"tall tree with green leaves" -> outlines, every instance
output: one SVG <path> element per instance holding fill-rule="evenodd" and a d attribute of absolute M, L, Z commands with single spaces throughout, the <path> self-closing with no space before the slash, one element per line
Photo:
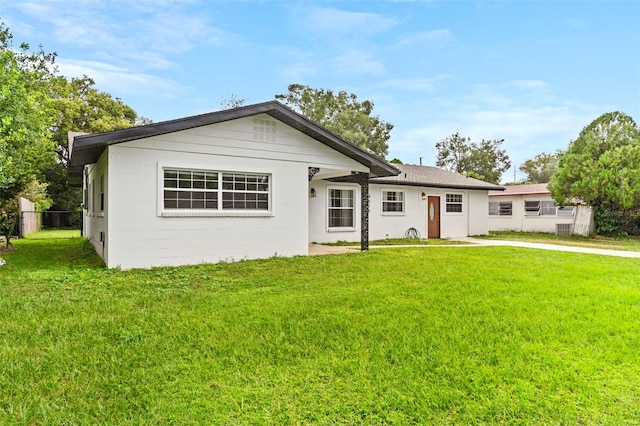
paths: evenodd
<path fill-rule="evenodd" d="M 460 136 L 458 132 L 451 136 L 437 143 L 436 146 L 438 153 L 436 165 L 451 171 L 492 183 L 498 184 L 502 175 L 511 165 L 509 158 L 505 150 L 499 148 L 504 140 L 482 140 L 479 144 L 472 142 L 469 138 Z"/>
<path fill-rule="evenodd" d="M 632 117 L 617 111 L 603 114 L 584 128 L 576 139 L 570 143 L 568 149 L 559 158 L 558 169 L 549 183 L 549 189 L 557 203 L 566 204 L 576 197 L 594 207 L 603 207 L 617 211 L 640 209 L 640 131 Z"/>
<path fill-rule="evenodd" d="M 8 246 L 11 229 L 15 226 L 16 214 L 14 203 L 16 197 L 32 183 L 38 179 L 41 165 L 49 161 L 54 156 L 53 143 L 50 137 L 49 130 L 53 122 L 52 106 L 49 96 L 50 82 L 53 76 L 55 54 L 45 53 L 42 49 L 31 51 L 28 44 L 21 44 L 17 50 L 13 48 L 12 35 L 4 25 L 0 23 L 0 229 L 7 239 Z"/>
<path fill-rule="evenodd" d="M 55 112 L 55 122 L 51 128 L 52 138 L 55 143 L 57 156 L 56 161 L 50 162 L 43 172 L 46 180 L 49 184 L 48 191 L 53 201 L 53 210 L 73 210 L 79 207 L 81 202 L 81 189 L 69 187 L 67 183 L 67 168 L 70 154 L 68 143 L 68 132 L 73 131 L 91 133 L 96 133 L 110 131 L 148 123 L 150 121 L 140 116 L 119 98 L 114 98 L 109 94 L 96 89 L 94 80 L 86 76 L 79 78 L 68 79 L 60 75 L 52 80 L 51 88 L 52 102 Z"/>
<path fill-rule="evenodd" d="M 276 99 L 282 101 L 288 106 L 307 118 L 355 145 L 368 152 L 384 159 L 388 153 L 390 133 L 394 126 L 382 120 L 373 114 L 374 103 L 368 100 L 360 101 L 355 94 L 342 91 L 336 93 L 331 90 L 316 89 L 300 84 L 290 84 L 288 88 L 288 93 L 275 95 Z"/>
<path fill-rule="evenodd" d="M 555 172 L 557 171 L 558 159 L 562 151 L 558 151 L 552 154 L 544 152 L 536 155 L 533 159 L 527 159 L 519 168 L 519 170 L 526 174 L 525 183 L 548 183 Z"/>

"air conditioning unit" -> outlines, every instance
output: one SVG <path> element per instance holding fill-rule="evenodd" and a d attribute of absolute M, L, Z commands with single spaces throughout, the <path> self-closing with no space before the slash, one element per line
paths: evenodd
<path fill-rule="evenodd" d="M 555 235 L 560 236 L 570 236 L 571 234 L 571 224 L 569 223 L 557 223 L 555 226 Z"/>

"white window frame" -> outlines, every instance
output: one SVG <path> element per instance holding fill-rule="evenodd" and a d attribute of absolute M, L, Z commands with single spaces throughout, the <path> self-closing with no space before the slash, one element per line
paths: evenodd
<path fill-rule="evenodd" d="M 513 212 L 513 201 L 489 201 L 489 216 L 512 216 Z M 491 208 L 493 204 L 493 209 Z"/>
<path fill-rule="evenodd" d="M 401 190 L 391 189 L 387 189 L 383 188 L 381 191 L 381 214 L 385 216 L 394 216 L 405 215 L 406 213 L 405 206 L 406 208 L 406 192 Z M 400 200 L 387 200 L 385 195 L 390 193 L 400 194 Z M 400 205 L 400 210 L 385 210 L 385 205 Z"/>
<path fill-rule="evenodd" d="M 575 207 L 573 206 L 566 206 L 562 207 L 558 207 L 557 210 L 557 216 L 574 216 L 575 212 Z"/>
<path fill-rule="evenodd" d="M 357 217 L 356 216 L 357 194 L 355 187 L 335 186 L 328 186 L 326 194 L 327 199 L 326 210 L 326 223 L 328 232 L 351 232 L 356 230 Z M 352 210 L 352 226 L 331 226 L 331 217 L 330 210 Z M 350 191 L 352 194 L 352 206 L 332 207 L 331 203 L 332 199 L 332 191 L 336 190 L 343 191 Z"/>
<path fill-rule="evenodd" d="M 158 163 L 158 193 L 157 200 L 158 216 L 165 217 L 268 217 L 273 216 L 273 173 L 266 171 L 249 171 L 214 169 L 207 167 L 188 166 Z M 217 174 L 217 182 L 216 189 L 208 188 L 183 188 L 182 191 L 216 193 L 216 208 L 165 208 L 165 190 L 172 191 L 171 187 L 165 188 L 165 170 L 173 170 L 194 173 L 204 173 Z M 225 208 L 225 203 L 230 201 L 224 199 L 227 193 L 250 194 L 267 194 L 267 209 L 241 209 Z M 246 190 L 247 182 L 244 189 L 224 189 L 223 184 L 242 184 L 242 182 L 223 181 L 223 175 L 263 176 L 267 178 L 267 191 Z M 181 188 L 175 188 L 177 192 Z"/>
<path fill-rule="evenodd" d="M 540 216 L 541 212 L 541 201 L 539 200 L 524 200 L 524 215 L 527 216 Z"/>
<path fill-rule="evenodd" d="M 104 201 L 105 197 L 104 188 L 104 175 L 103 173 L 100 177 L 100 181 L 99 202 L 99 207 L 98 211 L 103 213 L 104 209 Z"/>
<path fill-rule="evenodd" d="M 553 200 L 543 200 L 540 202 L 541 208 L 541 215 L 544 216 L 555 216 L 557 215 L 557 211 L 556 204 Z"/>
<path fill-rule="evenodd" d="M 460 215 L 464 214 L 464 197 L 463 193 L 445 193 L 445 214 L 452 215 Z M 460 205 L 460 211 L 449 211 L 449 206 L 457 206 Z M 452 198 L 454 197 L 461 199 L 458 201 L 450 201 L 450 197 Z"/>

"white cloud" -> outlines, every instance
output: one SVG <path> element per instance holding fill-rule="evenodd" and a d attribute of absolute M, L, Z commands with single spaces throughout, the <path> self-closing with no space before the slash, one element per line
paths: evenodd
<path fill-rule="evenodd" d="M 424 31 L 409 35 L 403 38 L 396 43 L 397 47 L 413 46 L 412 47 L 418 46 L 422 47 L 427 46 L 440 46 L 454 40 L 454 38 L 450 30 L 446 29 L 436 29 L 429 31 Z"/>
<path fill-rule="evenodd" d="M 116 93 L 120 97 L 127 95 L 142 95 L 155 98 L 171 97 L 186 88 L 182 85 L 171 80 L 166 79 L 150 74 L 102 62 L 94 61 L 70 60 L 60 60 L 58 64 L 61 74 L 70 77 L 81 77 L 86 74 L 93 79 L 101 90 L 111 93 Z"/>
<path fill-rule="evenodd" d="M 397 19 L 383 16 L 379 14 L 367 12 L 353 12 L 341 10 L 333 8 L 312 8 L 308 10 L 301 11 L 302 17 L 298 22 L 298 28 L 302 31 L 309 32 L 317 36 L 328 37 L 343 37 L 347 35 L 359 37 L 365 35 L 387 31 L 398 23 Z"/>
<path fill-rule="evenodd" d="M 504 139 L 502 146 L 511 158 L 512 168 L 503 178 L 509 181 L 513 179 L 513 166 L 517 167 L 526 160 L 542 152 L 554 152 L 558 149 L 566 149 L 570 141 L 577 137 L 581 129 L 595 118 L 605 106 L 577 104 L 567 100 L 558 100 L 544 82 L 515 80 L 495 86 L 479 86 L 474 88 L 470 94 L 453 98 L 431 99 L 408 106 L 413 110 L 405 123 L 397 123 L 390 146 L 390 157 L 397 157 L 406 162 L 417 163 L 419 158 L 423 156 L 423 164 L 435 164 L 437 153 L 435 144 L 457 132 L 478 143 L 483 139 Z M 533 103 L 530 97 L 521 95 L 522 90 L 544 91 L 554 102 L 542 102 L 540 97 Z"/>

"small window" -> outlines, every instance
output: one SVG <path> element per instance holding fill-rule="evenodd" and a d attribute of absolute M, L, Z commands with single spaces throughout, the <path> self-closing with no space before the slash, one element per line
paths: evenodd
<path fill-rule="evenodd" d="M 512 216 L 512 201 L 507 201 L 505 202 L 489 202 L 489 215 L 504 216 Z"/>
<path fill-rule="evenodd" d="M 354 228 L 355 219 L 354 218 L 355 214 L 354 201 L 354 189 L 333 189 L 329 188 L 329 195 L 328 220 L 328 228 Z"/>
<path fill-rule="evenodd" d="M 525 201 L 525 213 L 524 211 L 525 216 L 536 216 L 540 215 L 541 209 L 541 202 L 539 201 Z"/>
<path fill-rule="evenodd" d="M 382 190 L 382 213 L 404 213 L 404 192 L 400 191 L 388 191 Z"/>
<path fill-rule="evenodd" d="M 91 186 L 92 190 L 91 195 L 92 200 L 91 203 L 91 211 L 94 212 L 96 211 L 96 206 L 98 205 L 97 200 L 97 191 L 96 186 L 95 179 L 92 179 Z"/>
<path fill-rule="evenodd" d="M 267 119 L 259 118 L 253 118 L 253 124 L 254 140 L 258 141 L 271 142 L 276 142 L 276 121 Z"/>
<path fill-rule="evenodd" d="M 446 213 L 462 213 L 462 194 L 446 194 Z"/>
<path fill-rule="evenodd" d="M 554 201 L 541 201 L 541 215 L 556 215 L 556 205 Z"/>
<path fill-rule="evenodd" d="M 102 175 L 100 179 L 100 184 L 99 207 L 99 211 L 104 211 L 104 175 Z"/>
<path fill-rule="evenodd" d="M 560 216 L 573 216 L 574 214 L 574 207 L 570 206 L 564 206 L 566 207 L 561 207 L 557 208 L 557 215 Z"/>

